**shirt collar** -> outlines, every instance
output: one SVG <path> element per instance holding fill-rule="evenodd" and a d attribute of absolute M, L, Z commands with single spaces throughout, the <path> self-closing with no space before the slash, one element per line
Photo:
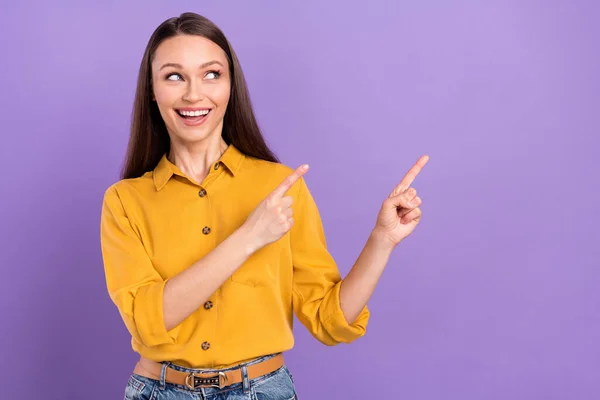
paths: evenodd
<path fill-rule="evenodd" d="M 157 190 L 161 190 L 163 188 L 173 175 L 178 175 L 184 177 L 186 177 L 177 166 L 170 162 L 165 152 L 153 172 L 153 176 L 154 184 Z M 233 144 L 230 144 L 217 162 L 225 166 L 228 171 L 234 176 L 239 172 L 239 169 L 244 156 Z"/>

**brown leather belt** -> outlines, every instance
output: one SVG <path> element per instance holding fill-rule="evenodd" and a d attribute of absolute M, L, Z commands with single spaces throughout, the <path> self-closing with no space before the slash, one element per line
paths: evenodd
<path fill-rule="evenodd" d="M 211 387 L 222 388 L 233 384 L 242 382 L 242 373 L 241 366 L 237 368 L 225 371 L 221 371 L 214 373 L 195 373 L 178 371 L 172 368 L 166 368 L 165 377 L 165 381 L 171 383 L 185 386 L 190 389 Z M 258 363 L 247 366 L 248 379 L 251 380 L 275 371 L 284 365 L 283 353 Z M 152 379 L 160 380 L 162 368 L 163 364 L 143 358 L 135 365 L 133 373 Z"/>

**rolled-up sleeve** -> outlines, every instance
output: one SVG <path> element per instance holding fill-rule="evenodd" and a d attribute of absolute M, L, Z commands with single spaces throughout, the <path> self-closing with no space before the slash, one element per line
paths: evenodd
<path fill-rule="evenodd" d="M 294 215 L 294 225 L 291 230 L 291 243 L 294 272 L 293 277 L 293 305 L 296 316 L 315 338 L 327 345 L 335 345 L 341 343 L 350 343 L 365 334 L 370 314 L 366 305 L 355 321 L 347 322 L 340 305 L 340 299 L 341 277 L 336 263 L 327 248 L 323 225 L 317 206 L 303 178 L 297 182 L 299 189 L 295 200 Z"/>
<path fill-rule="evenodd" d="M 136 233 L 126 212 L 116 187 L 113 186 L 106 191 L 103 202 L 101 218 L 101 245 L 107 286 L 110 297 L 117 307 L 124 322 L 133 339 L 147 347 L 175 343 L 179 326 L 167 331 L 165 326 L 163 312 L 163 295 L 166 282 L 155 269 L 143 245 L 141 237 Z"/>

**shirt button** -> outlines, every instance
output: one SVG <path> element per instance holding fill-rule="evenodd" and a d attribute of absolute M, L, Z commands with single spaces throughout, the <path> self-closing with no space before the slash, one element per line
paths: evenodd
<path fill-rule="evenodd" d="M 221 163 L 217 162 L 214 167 L 215 170 L 218 170 L 220 168 L 220 164 Z"/>
<path fill-rule="evenodd" d="M 205 197 L 207 193 L 208 192 L 204 189 L 201 189 L 199 192 L 199 196 L 201 197 Z"/>
<path fill-rule="evenodd" d="M 204 308 L 207 310 L 209 310 L 213 307 L 213 303 L 212 301 L 208 301 L 204 304 Z"/>
<path fill-rule="evenodd" d="M 211 231 L 210 227 L 206 226 L 207 227 L 204 227 L 202 231 L 204 235 L 205 234 L 206 235 L 210 233 Z"/>
<path fill-rule="evenodd" d="M 202 346 L 202 349 L 206 351 L 207 350 L 210 348 L 210 343 L 208 342 L 203 342 L 201 346 Z"/>

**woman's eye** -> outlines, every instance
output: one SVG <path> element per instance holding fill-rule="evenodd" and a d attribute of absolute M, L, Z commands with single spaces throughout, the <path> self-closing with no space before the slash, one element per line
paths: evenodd
<path fill-rule="evenodd" d="M 206 78 L 211 80 L 219 78 L 220 74 L 218 71 L 211 71 L 206 74 Z"/>
<path fill-rule="evenodd" d="M 168 80 L 175 81 L 180 80 L 182 76 L 176 73 L 172 73 L 172 74 L 167 75 L 166 79 Z"/>

